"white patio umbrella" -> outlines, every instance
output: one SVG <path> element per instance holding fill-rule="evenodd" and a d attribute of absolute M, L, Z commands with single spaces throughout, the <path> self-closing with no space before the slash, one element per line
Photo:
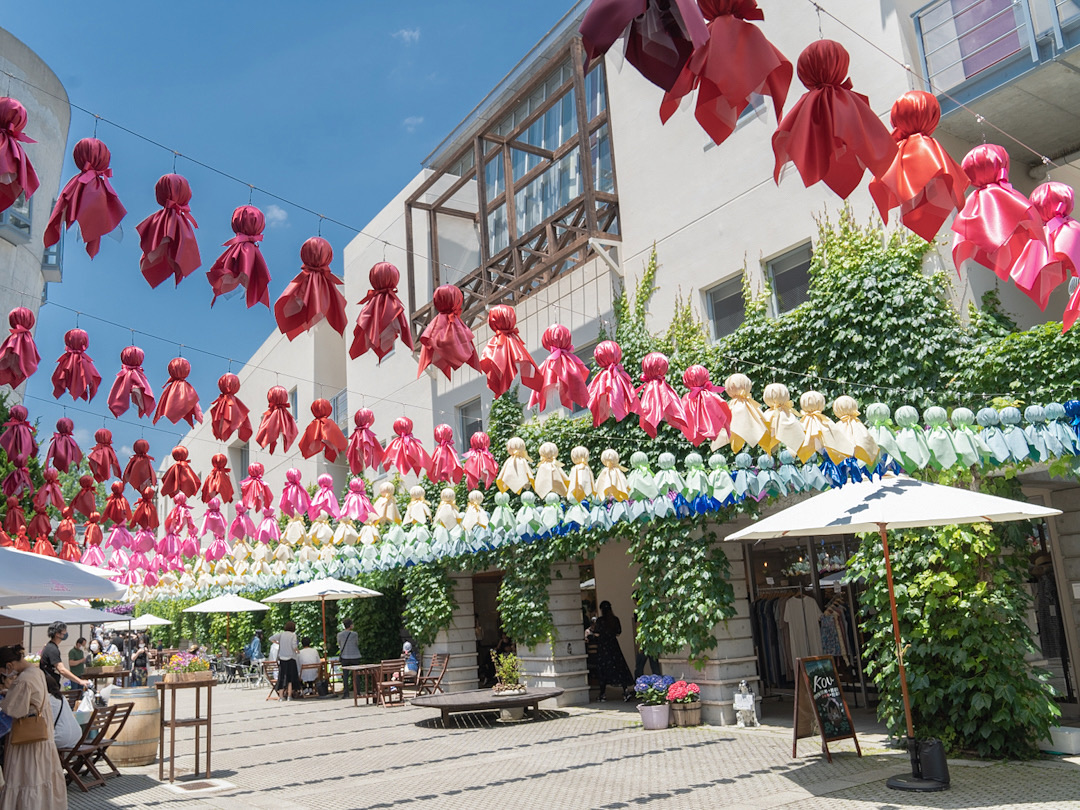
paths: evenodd
<path fill-rule="evenodd" d="M 95 599 L 118 600 L 123 597 L 125 590 L 123 586 L 112 582 L 107 577 L 109 572 L 72 562 L 8 548 L 0 548 L 0 604 L 14 604 L 75 599 Z"/>
<path fill-rule="evenodd" d="M 323 650 L 328 651 L 326 625 L 326 600 L 334 601 L 343 599 L 364 598 L 382 596 L 380 592 L 333 578 L 323 578 L 303 583 L 266 598 L 267 602 L 276 603 L 318 601 L 322 603 Z"/>
<path fill-rule="evenodd" d="M 251 612 L 268 610 L 269 606 L 253 600 L 245 598 L 235 594 L 225 594 L 187 608 L 182 612 L 215 613 L 225 613 L 227 617 L 227 630 L 226 647 L 228 649 L 230 629 L 231 614 L 235 612 Z"/>
<path fill-rule="evenodd" d="M 915 750 L 913 727 L 887 537 L 887 529 L 905 529 L 962 524 L 1040 519 L 1061 514 L 1059 510 L 1011 500 L 963 489 L 919 481 L 905 476 L 887 476 L 830 490 L 765 518 L 742 530 L 727 536 L 725 540 L 769 539 L 791 536 L 807 536 L 879 532 L 886 568 L 886 578 L 909 745 L 912 752 L 913 778 L 895 777 L 889 780 L 890 787 L 912 790 L 941 788 L 920 785 L 919 773 Z"/>
<path fill-rule="evenodd" d="M 111 629 L 126 629 L 139 630 L 159 626 L 166 626 L 174 623 L 169 620 L 158 617 L 152 614 L 145 614 L 126 622 L 113 622 L 106 626 Z M 118 626 L 113 628 L 112 625 Z"/>

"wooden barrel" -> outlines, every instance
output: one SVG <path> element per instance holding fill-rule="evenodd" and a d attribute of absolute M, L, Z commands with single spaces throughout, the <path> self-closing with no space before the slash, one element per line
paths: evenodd
<path fill-rule="evenodd" d="M 116 740 L 108 749 L 110 758 L 119 766 L 139 766 L 151 764 L 156 761 L 159 738 L 159 701 L 156 688 L 152 687 L 113 688 L 109 698 L 109 706 L 125 703 L 134 703 L 132 711 Z"/>

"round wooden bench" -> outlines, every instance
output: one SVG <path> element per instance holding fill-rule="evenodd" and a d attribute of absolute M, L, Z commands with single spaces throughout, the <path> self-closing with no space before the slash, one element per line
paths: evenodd
<path fill-rule="evenodd" d="M 443 725 L 447 727 L 450 714 L 517 708 L 532 709 L 534 719 L 540 702 L 562 695 L 564 690 L 556 688 L 528 688 L 524 693 L 505 696 L 499 696 L 487 689 L 422 696 L 411 699 L 411 705 L 440 709 Z"/>

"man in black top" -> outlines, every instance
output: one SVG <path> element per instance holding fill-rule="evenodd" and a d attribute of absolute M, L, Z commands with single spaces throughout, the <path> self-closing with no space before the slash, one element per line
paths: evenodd
<path fill-rule="evenodd" d="M 83 687 L 89 686 L 90 682 L 74 675 L 63 661 L 58 644 L 68 637 L 67 627 L 65 623 L 57 621 L 49 625 L 48 630 L 50 640 L 43 648 L 39 664 L 40 669 L 60 682 L 62 677 Z"/>

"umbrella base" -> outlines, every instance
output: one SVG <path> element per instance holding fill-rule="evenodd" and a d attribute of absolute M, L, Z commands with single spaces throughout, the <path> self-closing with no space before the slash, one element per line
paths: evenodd
<path fill-rule="evenodd" d="M 889 778 L 886 782 L 887 787 L 892 789 L 913 792 L 935 792 L 949 789 L 949 784 L 938 781 L 905 774 L 896 776 Z"/>

